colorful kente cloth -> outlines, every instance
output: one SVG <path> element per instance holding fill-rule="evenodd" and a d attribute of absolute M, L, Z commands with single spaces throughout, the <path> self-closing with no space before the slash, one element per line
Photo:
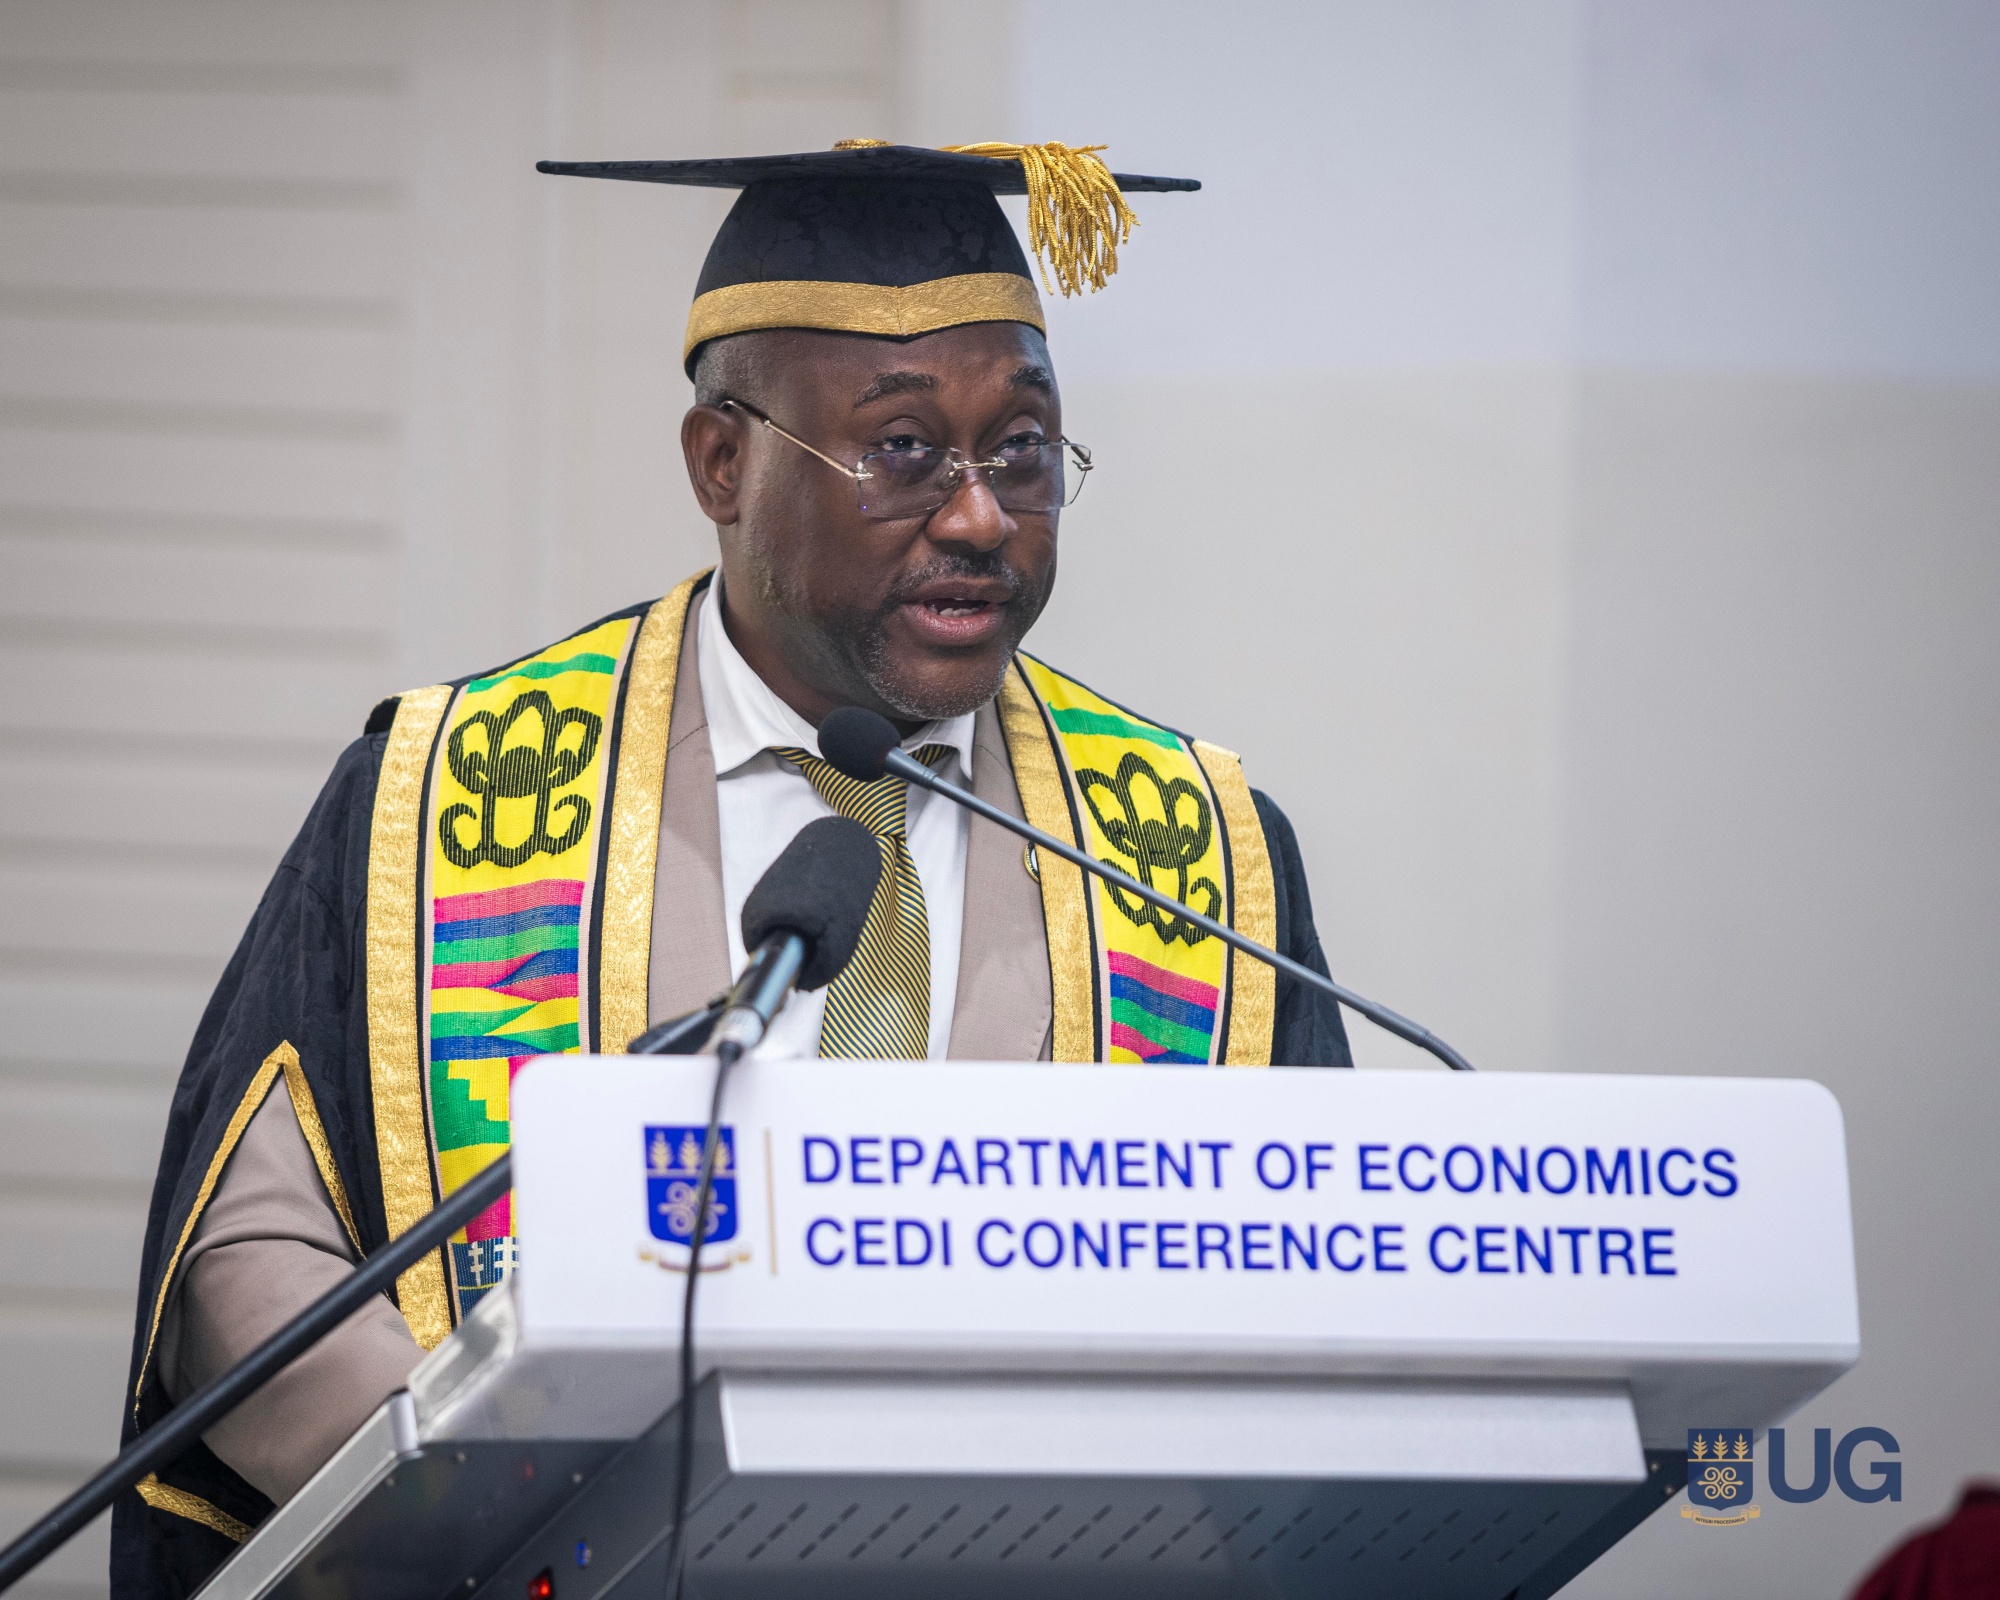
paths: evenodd
<path fill-rule="evenodd" d="M 429 778 L 428 889 L 427 981 L 422 985 L 428 1059 L 425 1085 L 438 1190 L 447 1195 L 509 1147 L 509 1088 L 513 1074 L 535 1056 L 580 1050 L 582 908 L 591 897 L 608 764 L 599 759 L 616 684 L 639 621 L 626 618 L 605 623 L 460 689 L 446 711 Z M 461 1316 L 512 1267 L 511 1198 L 496 1203 L 451 1245 L 450 1287 Z"/>
<path fill-rule="evenodd" d="M 508 1147 L 510 1077 L 535 1054 L 619 1050 L 642 1029 L 660 789 L 682 627 L 697 578 L 646 610 L 618 616 L 484 677 L 402 696 L 384 757 L 371 856 L 371 914 L 380 906 L 383 960 L 370 963 L 371 1039 L 391 1227 L 399 1231 Z M 1028 819 L 1265 943 L 1275 939 L 1274 883 L 1263 828 L 1234 755 L 1151 723 L 1024 654 L 1008 672 L 1000 696 L 1001 720 Z M 1056 1060 L 1200 1065 L 1268 1063 L 1274 1023 L 1273 976 L 1185 922 L 1056 860 L 1039 863 L 1055 1013 Z M 501 1201 L 451 1245 L 449 1261 L 412 1270 L 401 1290 L 420 1340 L 433 1344 L 512 1268 L 511 1202 Z M 412 943 L 421 957 L 407 978 L 400 963 Z"/>
<path fill-rule="evenodd" d="M 1262 830 L 1236 755 L 1170 731 L 1104 699 L 1031 656 L 1021 655 L 1002 695 L 1003 715 L 1029 821 L 1081 844 L 1093 857 L 1266 944 L 1275 941 L 1274 886 Z M 1117 886 L 1060 862 L 1041 863 L 1053 969 L 1058 972 L 1056 1059 L 1201 1065 L 1269 1063 L 1275 992 L 1271 968 L 1239 957 L 1183 917 L 1160 910 Z M 1039 760 L 1021 763 L 1037 715 L 1047 731 L 1054 769 L 1052 782 Z M 1080 989 L 1086 970 L 1091 989 L 1087 1006 Z"/>

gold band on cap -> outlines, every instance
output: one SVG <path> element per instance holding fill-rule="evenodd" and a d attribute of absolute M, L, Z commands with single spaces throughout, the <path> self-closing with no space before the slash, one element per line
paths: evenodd
<path fill-rule="evenodd" d="M 1033 281 L 1013 273 L 982 273 L 951 276 L 905 287 L 823 281 L 780 281 L 745 283 L 712 290 L 698 297 L 691 306 L 684 349 L 684 361 L 702 342 L 736 333 L 773 328 L 799 328 L 898 337 L 914 336 L 957 325 L 991 321 L 1016 321 L 1047 331 Z"/>

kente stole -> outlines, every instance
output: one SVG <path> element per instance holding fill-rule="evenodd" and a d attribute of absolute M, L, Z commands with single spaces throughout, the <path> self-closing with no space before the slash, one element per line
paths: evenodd
<path fill-rule="evenodd" d="M 1031 823 L 1264 944 L 1275 944 L 1275 891 L 1263 831 L 1236 755 L 1153 724 L 1022 653 L 1002 685 L 1000 709 L 1025 813 Z M 1066 863 L 1042 856 L 1037 862 L 1050 948 L 1054 1011 L 1054 1060 L 1203 1065 L 1268 1065 L 1275 1018 L 1275 977 L 1268 966 L 1241 957 L 1188 922 Z"/>
<path fill-rule="evenodd" d="M 390 1234 L 399 1234 L 509 1146 L 511 1076 L 538 1054 L 621 1051 L 645 1026 L 654 880 L 668 725 L 688 605 L 702 578 L 480 678 L 402 695 L 389 734 L 376 794 L 369 867 L 368 1012 L 378 1151 Z M 1275 939 L 1274 889 L 1262 829 L 1235 756 L 1137 717 L 1026 655 L 1008 669 L 998 707 L 1028 820 L 1266 943 Z M 1048 930 L 1056 1060 L 1243 1065 L 1268 1063 L 1274 1017 L 1272 974 L 1186 924 L 1053 858 L 1035 862 Z M 399 1282 L 399 1302 L 419 1342 L 432 1349 L 516 1263 L 510 1198 L 500 1202 Z"/>

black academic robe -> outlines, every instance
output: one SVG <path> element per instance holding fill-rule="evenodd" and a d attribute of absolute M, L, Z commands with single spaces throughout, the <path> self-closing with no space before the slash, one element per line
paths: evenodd
<path fill-rule="evenodd" d="M 266 1056 L 283 1040 L 295 1046 L 350 1200 L 364 1252 L 379 1248 L 388 1238 L 375 1143 L 366 1004 L 365 922 L 369 842 L 376 783 L 394 702 L 371 716 L 369 732 L 347 748 L 271 882 L 199 1025 L 172 1102 L 144 1243 L 134 1347 L 120 1434 L 124 1444 L 170 1409 L 151 1351 L 161 1282 L 176 1264 L 178 1242 L 229 1123 Z M 273 1504 L 199 1443 L 158 1477 L 188 1507 L 205 1506 L 220 1514 L 206 1519 L 158 1508 L 129 1491 L 114 1506 L 111 1564 L 113 1600 L 175 1600 L 194 1591 L 239 1546 L 214 1524 L 258 1525 Z M 1321 974 L 1327 970 L 1314 922 L 1303 864 L 1292 826 L 1268 796 L 1252 791 L 1274 871 L 1278 948 Z M 1272 1060 L 1300 1065 L 1351 1066 L 1339 1007 L 1328 996 L 1278 976 Z"/>

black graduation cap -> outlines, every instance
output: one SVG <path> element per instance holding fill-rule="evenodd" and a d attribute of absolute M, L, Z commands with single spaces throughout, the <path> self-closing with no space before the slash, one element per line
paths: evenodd
<path fill-rule="evenodd" d="M 697 285 L 683 353 L 689 367 L 705 341 L 757 328 L 797 327 L 904 338 L 978 321 L 1020 321 L 1045 330 L 1038 294 L 1019 241 L 994 196 L 1028 195 L 1030 244 L 1065 295 L 1102 287 L 1116 267 L 1116 251 L 1137 221 L 1123 198 L 1126 193 L 1199 190 L 1197 180 L 1112 173 L 1091 146 L 982 144 L 937 150 L 850 139 L 828 151 L 758 157 L 665 161 L 539 162 L 541 173 L 743 190 L 712 244 Z"/>

